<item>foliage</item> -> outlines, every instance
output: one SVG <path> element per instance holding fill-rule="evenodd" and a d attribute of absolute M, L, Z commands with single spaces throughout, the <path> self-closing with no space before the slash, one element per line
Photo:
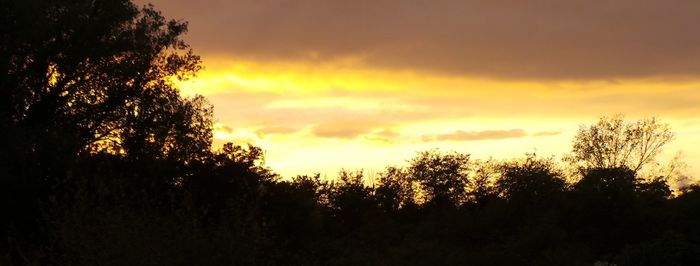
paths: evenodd
<path fill-rule="evenodd" d="M 468 177 L 469 155 L 456 153 L 441 153 L 436 150 L 418 152 L 416 157 L 410 161 L 409 173 L 420 185 L 423 201 L 435 204 L 445 204 L 456 205 L 462 202 L 466 199 L 466 188 L 469 182 Z"/>
<path fill-rule="evenodd" d="M 416 204 L 416 183 L 412 176 L 403 168 L 391 167 L 387 167 L 385 171 L 380 174 L 379 181 L 375 189 L 375 195 L 381 208 L 387 211 L 392 211 L 413 206 Z"/>
<path fill-rule="evenodd" d="M 543 203 L 554 200 L 558 200 L 561 195 L 566 189 L 566 183 L 560 171 L 556 169 L 555 163 L 551 160 L 537 158 L 535 154 L 528 154 L 526 158 L 522 161 L 505 162 L 501 167 L 501 176 L 496 183 L 496 189 L 503 198 L 511 202 L 524 203 L 530 202 L 537 203 Z"/>

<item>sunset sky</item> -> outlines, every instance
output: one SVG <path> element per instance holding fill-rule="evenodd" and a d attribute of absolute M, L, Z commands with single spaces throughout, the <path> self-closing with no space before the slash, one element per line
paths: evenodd
<path fill-rule="evenodd" d="M 331 176 L 342 168 L 377 172 L 389 164 L 400 164 L 419 151 L 434 148 L 468 153 L 477 158 L 512 158 L 529 152 L 560 157 L 571 150 L 571 140 L 581 124 L 592 124 L 601 116 L 621 113 L 632 119 L 655 116 L 670 124 L 677 137 L 666 149 L 664 159 L 680 151 L 694 176 L 700 173 L 700 18 L 700 1 L 688 0 L 516 1 L 364 0 L 342 1 L 314 0 L 165 0 L 141 1 L 141 5 L 150 1 L 167 17 L 189 21 L 189 32 L 184 38 L 203 59 L 205 69 L 196 78 L 180 85 L 186 95 L 203 94 L 214 104 L 216 123 L 215 142 L 251 143 L 263 147 L 267 153 L 267 164 L 283 176 L 320 172 Z"/>

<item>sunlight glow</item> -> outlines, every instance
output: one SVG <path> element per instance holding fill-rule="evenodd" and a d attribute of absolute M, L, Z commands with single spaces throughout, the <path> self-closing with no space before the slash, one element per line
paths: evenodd
<path fill-rule="evenodd" d="M 374 69 L 365 65 L 360 58 L 339 60 L 334 62 L 261 62 L 205 57 L 206 68 L 195 78 L 178 84 L 185 95 L 204 94 L 214 104 L 217 123 L 214 136 L 217 145 L 230 141 L 258 145 L 267 150 L 268 162 L 275 170 L 287 176 L 315 169 L 331 175 L 341 168 L 361 168 L 379 170 L 389 164 L 400 163 L 420 150 L 436 148 L 466 152 L 481 158 L 495 157 L 506 158 L 533 152 L 559 156 L 569 151 L 571 140 L 579 125 L 595 121 L 599 116 L 622 113 L 633 119 L 654 115 L 671 124 L 679 137 L 669 148 L 669 154 L 682 149 L 690 165 L 697 164 L 700 156 L 696 145 L 698 120 L 694 116 L 700 107 L 700 94 L 694 93 L 700 85 L 699 81 L 654 79 L 630 80 L 573 81 L 498 80 L 476 77 L 456 77 L 411 71 Z M 312 162 L 304 159 L 313 154 L 325 154 Z"/>

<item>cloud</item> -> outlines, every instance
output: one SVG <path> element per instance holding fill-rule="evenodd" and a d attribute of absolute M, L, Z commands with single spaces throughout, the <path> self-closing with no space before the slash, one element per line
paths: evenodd
<path fill-rule="evenodd" d="M 220 145 L 224 143 L 231 142 L 238 144 L 250 144 L 261 147 L 265 146 L 264 142 L 261 138 L 257 133 L 247 129 L 243 128 L 238 128 L 234 129 L 227 125 L 220 123 L 215 123 L 213 131 L 214 139 L 214 145 L 216 146 Z"/>
<path fill-rule="evenodd" d="M 268 126 L 259 129 L 255 132 L 261 135 L 283 134 L 289 134 L 294 133 L 299 131 L 299 129 L 297 128 L 281 126 Z"/>
<path fill-rule="evenodd" d="M 431 135 L 427 135 L 423 137 L 423 141 L 468 141 L 491 140 L 513 138 L 518 138 L 527 136 L 526 132 L 521 129 L 513 129 L 509 130 L 496 130 L 474 131 L 468 131 L 458 130 L 451 133 L 443 134 Z"/>
<path fill-rule="evenodd" d="M 395 138 L 400 136 L 400 133 L 397 132 L 393 130 L 385 129 L 383 129 L 373 133 L 374 135 L 385 138 Z"/>
<path fill-rule="evenodd" d="M 374 120 L 353 119 L 349 120 L 338 120 L 322 123 L 314 126 L 311 131 L 314 136 L 319 137 L 330 138 L 353 139 L 362 134 L 368 134 L 374 131 L 376 127 L 382 124 L 378 121 Z"/>
<path fill-rule="evenodd" d="M 471 141 L 494 140 L 529 137 L 540 137 L 551 136 L 561 134 L 557 131 L 544 131 L 528 134 L 524 129 L 511 129 L 509 130 L 495 130 L 473 131 L 469 131 L 457 130 L 450 133 L 430 135 L 425 135 L 421 138 L 424 142 L 445 141 Z"/>
<path fill-rule="evenodd" d="M 401 134 L 400 133 L 393 130 L 387 129 L 379 129 L 365 135 L 364 137 L 366 140 L 375 141 L 386 144 L 391 144 L 395 142 L 393 141 L 401 136 Z"/>
<path fill-rule="evenodd" d="M 561 134 L 561 131 L 540 131 L 542 132 L 537 132 L 530 135 L 533 137 L 542 137 L 553 136 Z"/>
<path fill-rule="evenodd" d="M 218 123 L 214 125 L 214 131 L 224 134 L 231 134 L 233 133 L 233 129 L 230 127 L 226 125 L 219 123 Z"/>
<path fill-rule="evenodd" d="M 225 1 L 155 0 L 154 4 L 168 17 L 181 18 L 190 21 L 190 31 L 186 38 L 199 53 L 262 60 L 301 60 L 321 62 L 341 58 L 358 58 L 368 65 L 387 68 L 432 71 L 453 75 L 471 75 L 515 79 L 599 79 L 662 76 L 698 76 L 700 69 L 700 34 L 696 34 L 696 25 L 700 25 L 700 1 L 636 0 L 601 1 L 572 0 L 568 1 L 550 0 L 510 1 L 466 0 L 404 1 L 382 0 L 333 1 L 319 0 L 282 0 L 262 1 L 240 0 Z"/>

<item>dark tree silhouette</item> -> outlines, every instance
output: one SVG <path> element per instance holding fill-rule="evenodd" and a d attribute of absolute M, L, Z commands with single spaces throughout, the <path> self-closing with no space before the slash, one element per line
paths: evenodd
<path fill-rule="evenodd" d="M 416 183 L 412 176 L 403 168 L 391 167 L 387 167 L 385 171 L 381 173 L 375 191 L 375 195 L 380 206 L 380 207 L 386 211 L 395 211 L 404 208 L 410 208 L 415 206 L 416 193 L 415 188 Z"/>
<path fill-rule="evenodd" d="M 441 153 L 435 150 L 421 152 L 411 161 L 408 170 L 410 174 L 421 186 L 424 200 L 436 204 L 445 204 L 456 205 L 461 203 L 466 197 L 466 188 L 468 184 L 468 168 L 469 156 L 464 154 L 454 153 Z"/>
<path fill-rule="evenodd" d="M 366 220 L 365 214 L 369 213 L 377 204 L 372 196 L 372 190 L 364 184 L 364 177 L 362 172 L 351 172 L 343 170 L 339 174 L 337 180 L 331 188 L 328 194 L 328 200 L 329 206 L 332 211 L 332 215 L 337 218 L 340 223 L 351 226 Z"/>
<path fill-rule="evenodd" d="M 561 171 L 557 170 L 555 163 L 551 160 L 537 158 L 535 154 L 530 154 L 522 161 L 505 162 L 501 167 L 501 176 L 496 182 L 496 189 L 503 198 L 510 202 L 518 204 L 542 204 L 553 203 L 561 199 L 562 195 L 566 189 L 566 183 L 562 175 Z"/>
<path fill-rule="evenodd" d="M 64 136 L 72 136 L 74 147 L 68 147 L 75 152 L 87 151 L 91 148 L 99 149 L 102 141 L 115 141 L 120 134 L 135 126 L 131 118 L 142 114 L 148 119 L 148 109 L 159 109 L 158 102 L 170 104 L 181 99 L 170 82 L 171 77 L 187 77 L 199 69 L 199 60 L 178 37 L 187 30 L 185 22 L 167 21 L 151 7 L 137 8 L 129 1 L 45 1 L 31 0 L 27 1 L 10 1 L 6 4 L 3 25 L 7 25 L 2 44 L 4 70 L 0 82 L 3 89 L 2 113 L 5 120 L 13 125 L 32 130 L 43 137 L 48 137 L 57 131 L 68 131 Z M 166 119 L 159 122 L 171 122 Z"/>
<path fill-rule="evenodd" d="M 10 0 L 2 2 L 0 9 L 0 121 L 0 144 L 3 163 L 0 170 L 3 200 L 3 232 L 4 246 L 19 248 L 33 236 L 44 236 L 48 225 L 40 221 L 53 206 L 75 196 L 76 190 L 70 189 L 80 183 L 94 183 L 83 178 L 96 179 L 93 173 L 83 171 L 96 153 L 127 158 L 130 172 L 114 171 L 113 176 L 137 181 L 130 191 L 167 191 L 168 185 L 187 175 L 187 171 L 169 166 L 175 164 L 185 165 L 206 159 L 211 141 L 211 109 L 203 98 L 184 99 L 173 86 L 172 79 L 189 77 L 199 69 L 199 59 L 179 37 L 187 30 L 186 23 L 166 20 L 151 6 L 140 8 L 125 0 L 79 1 Z"/>

